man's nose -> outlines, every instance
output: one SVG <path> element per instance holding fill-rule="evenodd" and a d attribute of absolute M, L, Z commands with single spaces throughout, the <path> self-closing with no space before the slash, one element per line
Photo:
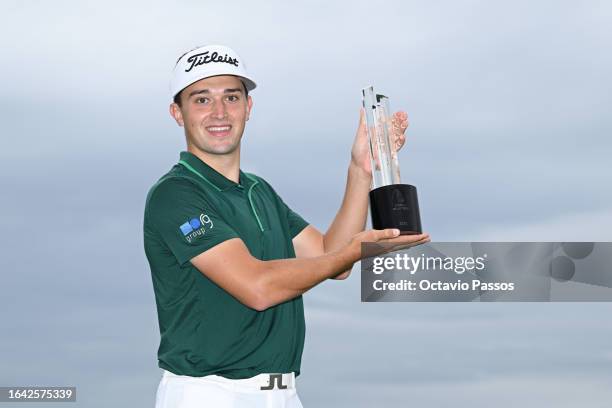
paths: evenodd
<path fill-rule="evenodd" d="M 218 101 L 214 104 L 213 109 L 213 113 L 216 119 L 221 119 L 225 118 L 226 114 L 227 113 L 225 104 L 221 101 Z"/>

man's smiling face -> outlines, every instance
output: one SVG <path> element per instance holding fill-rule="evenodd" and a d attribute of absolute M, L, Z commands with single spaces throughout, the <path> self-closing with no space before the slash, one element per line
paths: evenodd
<path fill-rule="evenodd" d="M 202 79 L 183 89 L 180 95 L 180 106 L 173 102 L 170 107 L 170 112 L 180 126 L 185 128 L 188 148 L 194 148 L 205 153 L 217 155 L 231 154 L 239 147 L 241 138 L 252 107 L 252 100 L 250 96 L 246 97 L 244 85 L 239 77 L 230 75 L 222 75 Z"/>

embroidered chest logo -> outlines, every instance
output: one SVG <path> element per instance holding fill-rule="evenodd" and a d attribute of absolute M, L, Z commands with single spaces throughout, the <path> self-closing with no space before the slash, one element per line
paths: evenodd
<path fill-rule="evenodd" d="M 213 222 L 208 215 L 204 214 L 200 214 L 199 218 L 193 218 L 178 227 L 188 242 L 190 243 L 196 238 L 205 234 L 207 229 L 212 229 L 214 226 Z"/>

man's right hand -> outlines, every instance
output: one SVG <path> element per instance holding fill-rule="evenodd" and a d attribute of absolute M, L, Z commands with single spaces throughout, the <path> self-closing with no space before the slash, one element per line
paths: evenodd
<path fill-rule="evenodd" d="M 368 253 L 368 256 L 377 255 L 408 248 L 430 242 L 429 234 L 426 233 L 413 235 L 400 235 L 399 229 L 390 229 L 376 230 L 372 229 L 361 232 L 355 235 L 350 242 L 347 249 L 350 253 L 351 259 L 355 259 L 354 263 L 365 257 L 362 251 L 362 243 L 374 243 L 381 244 L 377 248 L 373 248 L 372 252 Z"/>
<path fill-rule="evenodd" d="M 352 239 L 350 245 L 358 246 L 359 252 L 361 252 L 361 243 L 372 243 L 391 244 L 389 252 L 406 247 L 419 245 L 431 241 L 428 233 L 409 235 L 400 235 L 400 231 L 397 229 L 386 229 L 380 230 L 370 229 L 356 234 Z"/>

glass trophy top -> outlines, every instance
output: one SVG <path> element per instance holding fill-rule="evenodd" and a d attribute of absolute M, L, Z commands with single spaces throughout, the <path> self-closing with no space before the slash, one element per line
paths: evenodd
<path fill-rule="evenodd" d="M 365 112 L 366 124 L 369 141 L 372 173 L 373 179 L 372 189 L 393 184 L 400 184 L 400 173 L 396 147 L 393 137 L 392 113 L 390 109 L 389 100 L 386 96 L 374 92 L 373 85 L 362 89 L 363 100 L 363 105 Z"/>

